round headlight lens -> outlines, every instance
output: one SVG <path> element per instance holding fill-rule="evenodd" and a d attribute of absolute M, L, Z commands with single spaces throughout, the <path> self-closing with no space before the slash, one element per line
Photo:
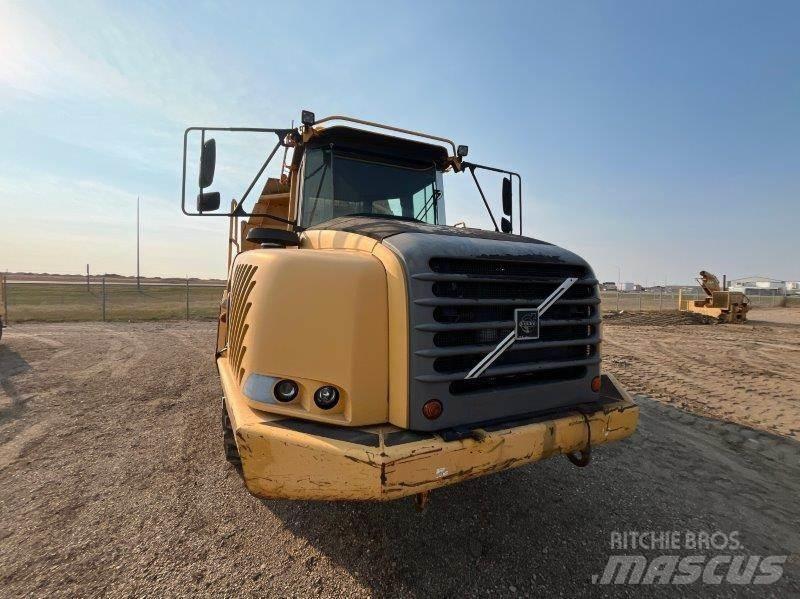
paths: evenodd
<path fill-rule="evenodd" d="M 326 410 L 333 408 L 338 403 L 339 397 L 339 393 L 338 389 L 332 386 L 322 386 L 315 392 L 314 397 L 315 404 L 321 409 Z"/>
<path fill-rule="evenodd" d="M 276 399 L 281 402 L 289 402 L 293 400 L 297 397 L 299 391 L 297 383 L 294 380 L 284 379 L 279 381 L 275 384 L 273 392 Z"/>

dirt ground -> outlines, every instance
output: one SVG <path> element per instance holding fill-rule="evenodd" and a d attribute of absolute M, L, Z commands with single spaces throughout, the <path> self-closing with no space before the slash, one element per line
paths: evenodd
<path fill-rule="evenodd" d="M 417 514 L 410 500 L 381 504 L 263 501 L 246 494 L 235 472 L 222 459 L 219 418 L 220 392 L 211 356 L 214 323 L 20 324 L 5 330 L 0 352 L 0 596 L 213 596 L 329 597 L 576 596 L 610 590 L 592 588 L 591 577 L 602 573 L 609 556 L 621 552 L 608 547 L 614 531 L 737 531 L 748 555 L 788 555 L 782 579 L 770 586 L 653 586 L 646 589 L 651 596 L 796 596 L 800 591 L 800 449 L 797 439 L 798 321 L 778 323 L 774 320 L 744 328 L 693 326 L 668 328 L 607 326 L 606 365 L 633 388 L 663 395 L 668 401 L 722 415 L 726 400 L 742 412 L 746 392 L 759 401 L 747 422 L 780 432 L 780 436 L 692 414 L 662 402 L 637 397 L 642 410 L 639 431 L 629 440 L 595 450 L 591 466 L 578 470 L 562 457 L 434 492 L 427 512 Z M 728 366 L 721 366 L 707 354 L 714 348 L 728 358 Z M 637 596 L 643 589 L 629 587 L 610 589 L 623 596 Z M 717 384 L 727 392 L 706 400 Z"/>
<path fill-rule="evenodd" d="M 800 440 L 800 309 L 756 309 L 750 312 L 747 325 L 673 326 L 669 315 L 649 314 L 631 314 L 626 318 L 605 319 L 603 351 L 604 368 L 616 374 L 631 391 L 648 394 L 660 400 L 689 410 Z M 640 326 L 649 322 L 658 326 Z"/>

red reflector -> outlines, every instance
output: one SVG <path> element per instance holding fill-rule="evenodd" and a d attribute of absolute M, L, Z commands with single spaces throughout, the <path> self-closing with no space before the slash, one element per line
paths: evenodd
<path fill-rule="evenodd" d="M 422 412 L 424 416 L 428 419 L 432 420 L 436 419 L 441 415 L 443 411 L 443 407 L 442 403 L 438 400 L 430 400 L 423 405 Z"/>
<path fill-rule="evenodd" d="M 601 377 L 597 376 L 592 379 L 591 384 L 591 390 L 598 393 L 601 387 Z"/>

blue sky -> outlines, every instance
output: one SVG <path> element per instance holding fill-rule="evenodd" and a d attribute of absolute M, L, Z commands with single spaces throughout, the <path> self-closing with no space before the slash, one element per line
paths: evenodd
<path fill-rule="evenodd" d="M 589 259 L 601 279 L 647 282 L 689 282 L 701 267 L 731 277 L 753 274 L 800 280 L 798 233 L 800 222 L 800 5 L 794 3 L 676 2 L 428 3 L 191 3 L 128 3 L 0 2 L 0 269 L 80 273 L 89 261 L 94 272 L 135 272 L 135 202 L 142 196 L 143 230 L 142 272 L 147 275 L 224 276 L 226 220 L 189 218 L 179 214 L 181 135 L 187 125 L 286 127 L 305 107 L 324 114 L 348 114 L 439 134 L 469 145 L 472 160 L 517 169 L 524 177 L 526 233 L 565 246 Z M 460 181 L 446 189 L 449 221 L 486 226 L 479 197 Z"/>

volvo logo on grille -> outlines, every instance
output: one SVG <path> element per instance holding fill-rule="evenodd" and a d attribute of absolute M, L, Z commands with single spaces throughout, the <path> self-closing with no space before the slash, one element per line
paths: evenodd
<path fill-rule="evenodd" d="M 515 309 L 515 328 L 493 349 L 466 374 L 465 379 L 473 379 L 478 377 L 496 361 L 506 350 L 518 340 L 532 339 L 539 339 L 539 317 L 547 311 L 578 279 L 570 276 L 534 309 Z"/>
<path fill-rule="evenodd" d="M 515 309 L 515 338 L 518 340 L 533 340 L 539 338 L 539 313 L 538 309 Z"/>

